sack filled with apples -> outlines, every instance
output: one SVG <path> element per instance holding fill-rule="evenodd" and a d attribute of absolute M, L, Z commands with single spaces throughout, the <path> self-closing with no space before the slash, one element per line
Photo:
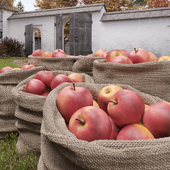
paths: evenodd
<path fill-rule="evenodd" d="M 93 169 L 97 170 L 110 169 L 138 169 L 163 169 L 170 168 L 169 160 L 170 152 L 169 148 L 170 138 L 169 139 L 170 132 L 169 131 L 170 127 L 169 123 L 170 115 L 170 103 L 167 102 L 159 98 L 139 91 L 129 85 L 119 84 L 101 84 L 79 83 L 75 84 L 69 83 L 65 83 L 54 89 L 48 96 L 44 104 L 43 111 L 43 117 L 41 129 L 41 154 L 38 165 L 38 170 L 45 169 L 72 169 L 76 170 Z"/>
<path fill-rule="evenodd" d="M 46 68 L 47 69 L 52 71 L 53 70 L 57 70 L 72 71 L 73 64 L 74 64 L 79 57 L 73 56 L 66 56 L 65 52 L 61 49 L 57 49 L 52 52 L 46 51 L 45 52 L 41 49 L 36 49 L 38 50 L 33 51 L 32 55 L 29 55 L 28 58 L 28 63 L 31 63 L 35 65 L 36 66 L 45 66 Z"/>
<path fill-rule="evenodd" d="M 97 83 L 113 83 L 126 84 L 131 86 L 137 89 L 142 92 L 153 95 L 170 102 L 170 85 L 169 87 L 170 82 L 170 78 L 169 74 L 170 70 L 170 62 L 167 58 L 166 62 L 164 59 L 168 57 L 163 56 L 158 59 L 157 58 L 154 54 L 143 49 L 140 48 L 125 55 L 119 50 L 112 50 L 108 52 L 105 59 L 101 60 L 95 60 L 93 64 L 93 78 L 96 84 Z"/>
<path fill-rule="evenodd" d="M 95 60 L 104 59 L 107 53 L 108 52 L 102 49 L 98 49 L 94 54 L 90 54 L 86 56 L 80 56 L 74 64 L 73 67 L 73 72 L 81 73 L 85 73 L 91 76 L 93 76 L 93 63 Z"/>
<path fill-rule="evenodd" d="M 40 129 L 43 116 L 42 112 L 43 108 L 43 105 L 46 99 L 46 98 L 50 92 L 52 90 L 61 84 L 67 82 L 73 82 L 76 84 L 77 82 L 88 83 L 94 83 L 93 79 L 90 76 L 83 73 L 78 74 L 73 72 L 67 71 L 52 71 L 42 70 L 31 76 L 19 83 L 16 87 L 12 89 L 12 92 L 13 98 L 17 106 L 17 107 L 15 111 L 15 117 L 17 118 L 16 125 L 15 125 L 19 135 L 16 148 L 21 156 L 25 155 L 26 153 L 26 149 L 28 146 L 30 153 L 35 153 L 40 156 Z"/>
<path fill-rule="evenodd" d="M 23 68 L 12 68 L 8 66 L 6 66 L 0 69 L 0 139 L 5 138 L 6 134 L 13 132 L 16 132 L 15 121 L 16 123 L 16 117 L 14 116 L 15 112 L 16 105 L 12 97 L 11 92 L 12 88 L 15 87 L 22 81 L 28 77 L 44 69 L 44 67 L 35 67 L 31 65 L 27 65 L 27 64 L 23 66 L 21 67 Z"/>

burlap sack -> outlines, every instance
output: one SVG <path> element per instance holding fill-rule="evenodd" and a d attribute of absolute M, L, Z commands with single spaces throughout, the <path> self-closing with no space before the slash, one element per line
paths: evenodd
<path fill-rule="evenodd" d="M 36 66 L 44 66 L 47 68 L 45 69 L 52 70 L 57 70 L 72 71 L 72 69 L 73 65 L 79 57 L 64 57 L 58 58 L 42 57 L 34 57 L 30 55 L 29 57 L 28 55 L 28 63 L 32 64 Z"/>
<path fill-rule="evenodd" d="M 91 76 L 93 76 L 93 63 L 95 60 L 99 60 L 104 58 L 102 57 L 92 57 L 83 56 L 79 57 L 75 63 L 74 62 L 73 69 L 72 68 L 73 72 L 81 73 L 85 73 Z"/>
<path fill-rule="evenodd" d="M 39 67 L 33 68 L 29 70 L 12 70 L 1 73 L 0 74 L 0 139 L 5 138 L 6 134 L 13 132 L 16 132 L 15 121 L 16 123 L 15 111 L 16 105 L 14 101 L 13 100 L 11 93 L 12 88 L 18 85 L 18 83 L 19 83 L 26 78 L 34 74 L 39 71 L 44 69 L 44 67 Z"/>
<path fill-rule="evenodd" d="M 169 76 L 170 70 L 170 61 L 158 61 L 143 63 L 135 64 L 131 65 L 127 64 L 111 63 L 105 63 L 104 60 L 95 60 L 93 64 L 93 78 L 95 82 L 100 84 L 105 83 L 113 83 L 126 84 L 131 86 L 137 89 L 142 92 L 153 95 L 170 102 L 170 74 Z"/>
<path fill-rule="evenodd" d="M 17 105 L 15 112 L 15 117 L 16 115 L 17 120 L 15 125 L 19 134 L 19 136 L 16 147 L 21 157 L 25 155 L 27 147 L 29 149 L 29 153 L 35 153 L 36 155 L 40 155 L 40 132 L 41 124 L 43 116 L 42 112 L 43 110 L 43 105 L 46 99 L 46 97 L 23 92 L 24 88 L 28 82 L 29 81 L 35 77 L 35 75 L 32 75 L 18 84 L 15 88 L 12 89 L 12 93 L 13 97 L 14 100 Z M 89 76 L 83 73 L 80 73 L 85 83 L 94 83 L 93 79 Z M 63 74 L 68 75 L 74 72 L 57 70 L 58 71 L 51 71 L 53 74 L 55 76 L 59 74 Z"/>
<path fill-rule="evenodd" d="M 77 139 L 67 128 L 64 120 L 61 115 L 57 109 L 56 104 L 56 100 L 59 93 L 64 87 L 71 85 L 72 84 L 68 83 L 60 86 L 53 90 L 47 98 L 44 105 L 43 110 L 43 119 L 41 129 L 41 155 L 38 164 L 38 170 L 105 170 L 126 170 L 124 169 L 133 170 L 139 170 L 148 169 L 152 170 L 159 169 L 170 169 L 169 156 L 170 158 L 170 137 L 164 138 L 148 140 L 128 141 L 104 140 L 98 140 L 90 142 L 85 141 Z M 146 104 L 150 105 L 157 102 L 163 101 L 162 99 L 140 92 L 130 86 L 117 84 L 124 89 L 129 89 L 139 94 L 142 98 Z M 80 83 L 75 86 L 82 86 L 88 88 L 91 92 L 96 101 L 99 91 L 107 84 L 96 84 Z"/>

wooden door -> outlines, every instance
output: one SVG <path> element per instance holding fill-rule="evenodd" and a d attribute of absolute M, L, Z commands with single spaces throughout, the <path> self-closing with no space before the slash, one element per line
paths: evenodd
<path fill-rule="evenodd" d="M 92 53 L 92 47 L 91 49 L 92 41 L 92 36 L 91 32 L 92 28 L 92 15 L 89 13 L 71 13 L 70 16 L 70 55 L 87 55 Z"/>
<path fill-rule="evenodd" d="M 25 25 L 25 46 L 26 56 L 31 55 L 33 51 L 33 24 L 28 24 L 30 25 Z"/>
<path fill-rule="evenodd" d="M 57 16 L 56 19 L 56 49 L 62 49 L 62 14 L 61 14 Z"/>

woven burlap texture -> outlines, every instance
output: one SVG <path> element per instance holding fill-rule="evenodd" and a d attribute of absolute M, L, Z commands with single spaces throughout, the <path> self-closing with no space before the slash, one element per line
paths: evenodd
<path fill-rule="evenodd" d="M 43 110 L 43 105 L 46 99 L 46 97 L 23 92 L 24 87 L 25 87 L 28 82 L 29 81 L 35 77 L 35 75 L 32 75 L 18 84 L 16 87 L 12 89 L 12 93 L 13 97 L 14 100 L 17 105 L 15 112 L 15 116 L 17 120 L 15 125 L 19 134 L 19 137 L 17 142 L 17 146 L 16 148 L 21 156 L 25 155 L 27 147 L 30 151 L 30 153 L 35 153 L 40 156 L 40 129 L 43 116 L 42 112 Z M 85 83 L 94 83 L 94 81 L 90 76 L 83 73 L 79 73 L 83 79 Z M 68 76 L 70 74 L 74 72 L 68 71 L 57 70 L 55 71 L 51 71 L 53 74 L 55 76 L 59 74 L 63 74 Z"/>
<path fill-rule="evenodd" d="M 112 83 L 112 82 L 120 84 L 126 84 L 131 86 L 137 89 L 142 92 L 153 95 L 170 102 L 170 61 L 157 61 L 144 63 L 134 64 L 129 64 L 111 63 L 107 63 L 103 60 L 95 60 L 93 64 L 93 78 L 95 82 L 100 84 L 105 83 Z"/>
<path fill-rule="evenodd" d="M 104 58 L 102 57 L 94 57 L 80 56 L 74 64 L 73 67 L 73 72 L 81 73 L 85 73 L 91 76 L 93 75 L 93 63 L 95 60 L 99 60 Z"/>
<path fill-rule="evenodd" d="M 64 87 L 72 85 L 69 83 L 60 86 L 55 89 L 50 93 L 45 102 L 43 108 L 43 119 L 41 129 L 41 154 L 40 159 L 38 165 L 38 170 L 46 169 L 55 170 L 98 170 L 126 170 L 124 169 L 132 170 L 136 169 L 140 170 L 147 169 L 153 170 L 157 169 L 170 169 L 169 159 L 170 155 L 170 137 L 164 138 L 148 140 L 128 141 L 104 140 L 98 140 L 90 142 L 85 141 L 77 139 L 67 128 L 64 120 L 56 106 L 56 100 L 59 93 Z M 146 104 L 150 105 L 154 103 L 163 101 L 165 101 L 161 99 L 138 91 L 130 86 L 126 85 L 117 84 L 124 89 L 128 89 L 133 91 L 140 95 Z M 79 83 L 75 86 L 80 86 L 88 88 L 92 94 L 94 99 L 97 100 L 97 97 L 100 90 L 108 84 L 99 84 Z"/>
<path fill-rule="evenodd" d="M 44 69 L 44 67 L 39 67 L 33 68 L 29 70 L 12 70 L 1 73 L 0 74 L 0 139 L 5 138 L 6 134 L 13 132 L 16 132 L 15 121 L 16 123 L 15 111 L 16 105 L 13 99 L 11 94 L 11 90 L 19 84 L 17 83 L 19 83 L 26 78 L 34 74 L 39 71 Z"/>
<path fill-rule="evenodd" d="M 52 71 L 53 70 L 57 70 L 72 71 L 72 68 L 74 64 L 79 57 L 61 57 L 57 58 L 45 57 L 36 57 L 29 55 L 28 58 L 28 63 L 32 64 L 36 66 L 45 66 L 46 68 L 47 69 Z"/>

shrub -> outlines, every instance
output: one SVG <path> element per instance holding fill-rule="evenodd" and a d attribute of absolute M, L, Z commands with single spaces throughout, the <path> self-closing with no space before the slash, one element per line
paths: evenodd
<path fill-rule="evenodd" d="M 25 55 L 24 43 L 21 42 L 15 39 L 7 37 L 6 36 L 3 40 L 3 41 L 0 47 L 0 56 L 2 57 L 3 54 L 7 55 L 11 57 L 17 56 L 18 57 L 26 56 Z"/>

